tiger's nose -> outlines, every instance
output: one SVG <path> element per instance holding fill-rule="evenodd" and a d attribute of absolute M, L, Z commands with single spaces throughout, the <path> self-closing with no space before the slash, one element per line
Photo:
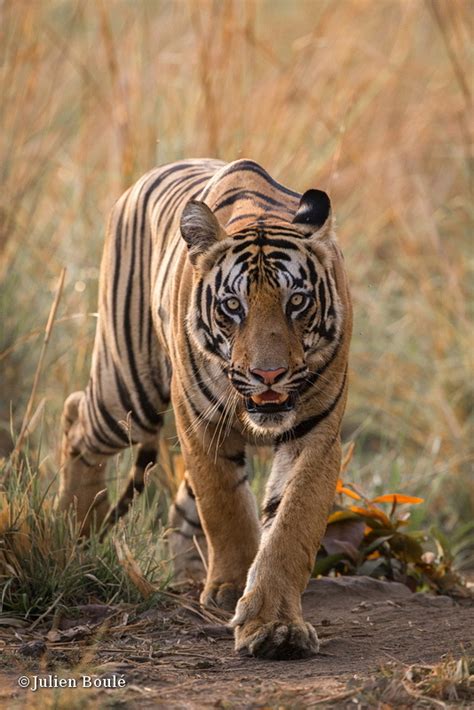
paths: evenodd
<path fill-rule="evenodd" d="M 249 371 L 262 382 L 267 385 L 272 385 L 276 383 L 287 372 L 288 368 L 282 367 L 274 369 L 266 370 L 256 368 Z"/>

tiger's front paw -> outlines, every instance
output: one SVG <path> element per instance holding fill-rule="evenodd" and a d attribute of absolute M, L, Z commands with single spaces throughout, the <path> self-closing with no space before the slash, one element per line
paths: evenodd
<path fill-rule="evenodd" d="M 235 615 L 231 623 L 235 630 L 235 649 L 240 654 L 275 660 L 285 660 L 306 658 L 316 655 L 319 649 L 319 642 L 316 632 L 312 626 L 296 615 L 285 615 L 280 620 L 277 610 L 283 607 L 278 604 L 271 604 L 260 591 L 255 590 L 244 595 L 238 603 Z M 271 606 L 276 612 L 270 612 Z"/>
<path fill-rule="evenodd" d="M 276 621 L 268 623 L 262 623 L 256 620 L 235 628 L 235 649 L 239 654 L 274 660 L 291 660 L 311 657 L 318 653 L 319 643 L 315 630 L 310 624 L 303 621 L 287 622 Z"/>
<path fill-rule="evenodd" d="M 239 586 L 232 583 L 212 583 L 207 583 L 200 597 L 200 602 L 202 606 L 212 609 L 217 607 L 226 611 L 233 612 L 240 597 L 243 591 L 243 585 Z"/>

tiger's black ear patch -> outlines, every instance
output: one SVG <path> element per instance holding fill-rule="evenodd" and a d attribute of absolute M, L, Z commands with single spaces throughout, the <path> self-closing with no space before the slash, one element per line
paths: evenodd
<path fill-rule="evenodd" d="M 323 191 L 315 189 L 309 189 L 302 196 L 298 209 L 292 223 L 298 223 L 307 225 L 313 227 L 317 230 L 323 226 L 329 217 L 331 210 L 331 203 L 327 194 Z"/>
<path fill-rule="evenodd" d="M 214 214 L 208 206 L 203 202 L 191 200 L 185 206 L 182 213 L 180 224 L 181 235 L 188 245 L 190 261 L 194 264 L 196 263 L 198 256 L 208 251 L 214 244 L 225 236 L 222 228 Z"/>

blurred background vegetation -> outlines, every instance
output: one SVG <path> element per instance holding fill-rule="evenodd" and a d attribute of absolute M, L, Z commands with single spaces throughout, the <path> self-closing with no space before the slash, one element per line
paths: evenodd
<path fill-rule="evenodd" d="M 372 496 L 393 490 L 422 496 L 426 501 L 413 512 L 415 524 L 434 523 L 448 533 L 474 515 L 474 487 L 469 467 L 469 418 L 473 393 L 468 283 L 472 213 L 469 174 L 472 58 L 469 54 L 473 5 L 467 0 L 189 0 L 61 0 L 5 0 L 0 4 L 1 48 L 0 212 L 1 304 L 0 363 L 1 370 L 0 445 L 5 456 L 20 429 L 39 356 L 44 329 L 62 267 L 67 267 L 66 281 L 34 404 L 35 414 L 28 446 L 46 483 L 57 475 L 60 410 L 67 394 L 86 385 L 94 332 L 98 276 L 106 216 L 115 200 L 137 177 L 157 164 L 188 157 L 251 158 L 261 163 L 277 180 L 299 191 L 317 186 L 331 193 L 353 293 L 355 314 L 350 393 L 343 438 L 357 442 L 347 477 Z M 179 464 L 170 437 L 163 445 L 165 467 L 158 476 L 171 491 Z M 257 474 L 269 467 L 266 453 L 253 459 Z"/>

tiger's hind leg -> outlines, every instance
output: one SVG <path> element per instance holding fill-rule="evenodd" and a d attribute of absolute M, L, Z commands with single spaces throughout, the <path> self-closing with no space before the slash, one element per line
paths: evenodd
<path fill-rule="evenodd" d="M 145 486 L 145 476 L 147 471 L 156 463 L 157 457 L 158 431 L 157 435 L 149 441 L 139 445 L 135 460 L 129 475 L 127 483 L 121 495 L 116 503 L 107 513 L 103 521 L 102 534 L 102 539 L 114 524 L 127 513 L 135 497 L 141 494 Z"/>
<path fill-rule="evenodd" d="M 205 562 L 207 565 L 207 544 L 204 532 L 201 524 L 193 490 L 185 473 L 185 478 L 181 483 L 174 502 L 170 509 L 169 518 L 169 530 L 167 536 L 174 567 L 174 581 L 180 583 L 191 583 L 202 582 L 206 575 Z"/>
<path fill-rule="evenodd" d="M 81 526 L 81 533 L 88 537 L 93 526 L 97 529 L 101 528 L 101 538 L 103 538 L 116 521 L 127 513 L 135 494 L 141 494 L 145 485 L 145 474 L 147 469 L 156 462 L 158 437 L 161 426 L 157 426 L 156 435 L 149 434 L 145 442 L 139 444 L 136 458 L 124 490 L 116 504 L 111 509 L 107 493 L 106 470 L 108 458 L 126 447 L 127 436 L 121 444 L 110 441 L 109 451 L 98 454 L 90 442 L 93 437 L 90 417 L 87 413 L 87 398 L 92 396 L 90 390 L 72 393 L 65 401 L 62 420 L 63 432 L 61 455 L 59 498 L 58 506 L 61 511 L 72 507 Z"/>
<path fill-rule="evenodd" d="M 85 403 L 86 392 L 80 391 L 72 393 L 65 401 L 62 416 L 62 431 L 60 478 L 58 506 L 60 510 L 65 510 L 71 507 L 75 510 L 76 517 L 81 526 L 81 532 L 87 536 L 90 532 L 92 525 L 100 527 L 106 515 L 108 508 L 108 504 L 105 477 L 107 456 L 92 452 L 85 442 L 85 434 L 82 414 L 81 410 Z"/>

